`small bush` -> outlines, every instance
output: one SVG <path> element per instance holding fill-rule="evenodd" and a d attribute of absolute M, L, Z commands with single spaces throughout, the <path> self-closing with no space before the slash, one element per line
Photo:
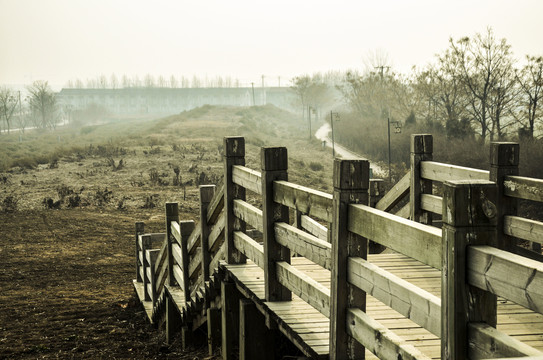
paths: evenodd
<path fill-rule="evenodd" d="M 105 187 L 103 191 L 99 189 L 95 192 L 94 197 L 96 204 L 96 205 L 101 206 L 108 204 L 111 200 L 113 196 L 113 193 Z"/>
<path fill-rule="evenodd" d="M 2 206 L 2 211 L 6 213 L 9 213 L 17 211 L 18 207 L 18 199 L 17 199 L 13 196 L 10 195 L 3 199 L 3 200 L 1 204 Z"/>
<path fill-rule="evenodd" d="M 324 168 L 322 164 L 317 162 L 310 162 L 309 167 L 311 170 L 316 171 L 322 171 Z"/>

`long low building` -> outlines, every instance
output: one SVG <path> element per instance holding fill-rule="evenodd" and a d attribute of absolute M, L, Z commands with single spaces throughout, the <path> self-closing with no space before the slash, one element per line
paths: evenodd
<path fill-rule="evenodd" d="M 250 88 L 246 87 L 232 88 L 162 88 L 132 87 L 130 88 L 108 89 L 93 89 L 63 88 L 56 96 L 61 109 L 65 113 L 76 110 L 82 110 L 91 106 L 100 106 L 112 114 L 173 114 L 192 109 L 205 105 L 217 105 L 246 106 L 271 104 L 284 109 L 291 110 L 295 108 L 296 96 L 289 87 Z"/>

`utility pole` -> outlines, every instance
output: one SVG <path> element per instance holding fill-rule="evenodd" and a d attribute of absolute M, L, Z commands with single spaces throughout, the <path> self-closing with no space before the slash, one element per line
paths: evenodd
<path fill-rule="evenodd" d="M 265 105 L 266 103 L 265 97 L 264 82 L 264 77 L 266 76 L 262 75 L 262 104 Z"/>
<path fill-rule="evenodd" d="M 309 129 L 309 139 L 310 141 L 312 136 L 311 123 L 311 106 L 308 105 L 308 113 Z"/>
<path fill-rule="evenodd" d="M 280 82 L 281 78 L 282 77 L 278 76 L 278 87 L 281 87 Z"/>
<path fill-rule="evenodd" d="M 384 74 L 384 69 L 386 68 L 388 72 L 388 69 L 390 69 L 390 66 L 386 66 L 380 65 L 382 66 L 376 66 L 375 69 L 380 69 L 380 76 L 382 81 L 384 75 L 383 72 Z"/>
<path fill-rule="evenodd" d="M 251 82 L 252 90 L 252 92 L 253 106 L 257 105 L 255 103 L 255 99 L 254 86 L 254 82 Z"/>
<path fill-rule="evenodd" d="M 334 131 L 334 127 L 333 125 L 334 121 L 334 117 L 335 115 L 336 119 L 339 119 L 339 114 L 336 112 L 330 111 L 330 120 L 332 132 L 332 144 L 333 154 L 333 158 L 335 158 L 335 148 Z"/>

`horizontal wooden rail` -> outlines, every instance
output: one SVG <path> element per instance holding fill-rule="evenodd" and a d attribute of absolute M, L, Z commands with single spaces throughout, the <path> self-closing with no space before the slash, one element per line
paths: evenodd
<path fill-rule="evenodd" d="M 530 178 L 526 177 L 516 176 L 505 176 L 504 181 L 504 191 L 505 195 L 512 197 L 536 201 L 543 202 L 543 179 Z"/>
<path fill-rule="evenodd" d="M 221 244 L 220 240 L 224 237 L 225 221 L 225 215 L 223 211 L 217 221 L 211 228 L 209 235 L 208 241 L 209 251 L 214 253 Z"/>
<path fill-rule="evenodd" d="M 432 294 L 361 258 L 351 257 L 348 264 L 348 281 L 393 309 L 429 331 L 439 337 L 441 332 L 441 299 Z"/>
<path fill-rule="evenodd" d="M 170 224 L 171 232 L 177 244 L 181 245 L 181 232 L 179 223 L 176 221 L 172 221 Z"/>
<path fill-rule="evenodd" d="M 368 350 L 375 354 L 379 359 L 395 360 L 399 359 L 406 360 L 422 359 L 429 360 L 430 358 L 422 353 L 393 332 L 361 310 L 359 309 L 347 309 L 347 333 L 363 345 Z"/>
<path fill-rule="evenodd" d="M 403 207 L 399 210 L 399 211 L 395 213 L 395 215 L 405 219 L 408 219 L 410 216 L 410 203 L 408 203 Z"/>
<path fill-rule="evenodd" d="M 442 215 L 442 197 L 434 195 L 426 194 L 421 194 L 421 207 L 423 210 L 431 212 L 435 214 Z"/>
<path fill-rule="evenodd" d="M 310 217 L 306 215 L 301 215 L 301 227 L 309 233 L 324 241 L 329 241 L 328 234 L 328 230 L 326 226 L 322 225 Z"/>
<path fill-rule="evenodd" d="M 304 231 L 285 223 L 275 223 L 275 238 L 278 243 L 286 247 L 321 266 L 329 270 L 331 269 L 331 244 L 312 235 Z"/>
<path fill-rule="evenodd" d="M 157 261 L 155 265 L 154 271 L 157 272 L 158 272 L 164 263 L 166 259 L 167 255 L 167 240 L 164 240 L 164 241 L 160 249 L 159 253 L 157 257 Z"/>
<path fill-rule="evenodd" d="M 213 274 L 218 267 L 220 261 L 225 259 L 225 252 L 226 246 L 224 242 L 222 244 L 217 251 L 215 255 L 211 260 L 209 266 L 210 275 L 211 274 Z"/>
<path fill-rule="evenodd" d="M 188 241 L 187 242 L 187 252 L 192 255 L 200 245 L 201 243 L 200 239 L 201 227 L 199 226 L 194 229 L 194 230 L 189 237 Z"/>
<path fill-rule="evenodd" d="M 532 310 L 543 313 L 543 263 L 520 256 L 512 253 L 488 246 L 470 246 L 467 253 L 468 267 L 467 279 L 470 284 L 514 302 Z"/>
<path fill-rule="evenodd" d="M 219 215 L 224 207 L 224 184 L 219 186 L 214 195 L 208 206 L 206 219 L 208 224 L 212 225 L 211 224 L 215 223 Z"/>
<path fill-rule="evenodd" d="M 516 237 L 520 239 L 526 240 L 543 244 L 543 222 L 527 219 L 515 216 L 509 216 L 505 215 L 504 218 L 504 227 L 503 232 L 507 235 Z"/>
<path fill-rule="evenodd" d="M 388 212 L 398 204 L 403 198 L 409 194 L 410 186 L 410 180 L 411 172 L 409 171 L 402 179 L 391 188 L 375 206 L 377 209 Z"/>
<path fill-rule="evenodd" d="M 279 282 L 307 303 L 309 304 L 328 318 L 330 317 L 330 290 L 326 287 L 293 266 L 284 261 L 276 262 L 277 279 L 278 277 Z"/>
<path fill-rule="evenodd" d="M 198 247 L 194 254 L 194 256 L 190 259 L 189 264 L 189 276 L 191 280 L 196 278 L 197 275 L 201 268 L 201 249 L 202 248 Z"/>
<path fill-rule="evenodd" d="M 422 161 L 420 168 L 422 178 L 440 182 L 458 180 L 489 180 L 489 171 L 453 165 L 430 161 Z"/>
<path fill-rule="evenodd" d="M 182 266 L 182 253 L 181 246 L 178 244 L 174 244 L 176 243 L 172 244 L 172 255 L 174 262 L 175 260 L 175 265 L 176 265 L 180 267 Z"/>
<path fill-rule="evenodd" d="M 232 180 L 234 183 L 243 187 L 246 189 L 261 195 L 262 193 L 261 177 L 261 173 L 241 165 L 234 165 L 232 168 Z"/>
<path fill-rule="evenodd" d="M 244 233 L 239 231 L 234 231 L 234 244 L 237 250 L 244 254 L 248 258 L 261 268 L 264 269 L 264 253 L 263 246 Z"/>
<path fill-rule="evenodd" d="M 532 347 L 510 336 L 499 331 L 495 328 L 485 323 L 468 323 L 469 352 L 471 359 L 500 358 L 522 357 L 529 356 L 543 356 L 543 353 Z"/>
<path fill-rule="evenodd" d="M 274 201 L 281 204 L 297 210 L 305 214 L 327 222 L 332 222 L 332 204 L 333 200 L 332 195 L 316 190 L 285 181 L 274 181 Z"/>
<path fill-rule="evenodd" d="M 262 210 L 261 210 L 250 204 L 237 198 L 234 202 L 233 207 L 234 215 L 246 223 L 250 225 L 256 229 L 262 232 L 263 230 Z"/>
<path fill-rule="evenodd" d="M 428 265 L 440 270 L 442 266 L 442 242 L 441 229 L 407 220 L 398 216 L 363 205 L 349 205 L 348 230 L 371 240 Z"/>

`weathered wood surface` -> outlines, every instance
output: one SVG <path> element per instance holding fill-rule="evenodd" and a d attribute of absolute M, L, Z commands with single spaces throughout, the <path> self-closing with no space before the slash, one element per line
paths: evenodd
<path fill-rule="evenodd" d="M 438 269 L 442 268 L 441 259 L 442 246 L 441 235 L 441 229 L 426 225 L 415 223 L 395 215 L 391 214 L 363 205 L 351 205 L 349 208 L 349 230 L 398 252 L 406 255 Z"/>
<path fill-rule="evenodd" d="M 218 268 L 220 261 L 224 260 L 225 259 L 225 255 L 226 247 L 225 243 L 223 242 L 213 257 L 210 262 L 209 267 L 210 274 L 214 274 L 212 273 Z"/>
<path fill-rule="evenodd" d="M 348 279 L 350 283 L 360 288 L 377 299 L 437 336 L 440 336 L 441 316 L 441 299 L 425 290 L 418 287 L 361 258 L 350 258 L 348 266 Z"/>
<path fill-rule="evenodd" d="M 405 196 L 409 194 L 410 184 L 410 180 L 411 176 L 409 171 L 403 178 L 390 189 L 376 205 L 375 208 L 384 211 L 389 211 L 401 201 Z"/>
<path fill-rule="evenodd" d="M 309 233 L 324 241 L 329 241 L 328 236 L 328 230 L 326 226 L 322 225 L 310 217 L 306 215 L 301 215 L 300 219 L 301 224 L 301 228 L 305 230 Z"/>
<path fill-rule="evenodd" d="M 206 219 L 208 224 L 212 224 L 216 222 L 219 215 L 224 207 L 224 184 L 217 186 L 215 194 L 209 205 Z"/>
<path fill-rule="evenodd" d="M 420 166 L 421 172 L 421 176 L 426 179 L 442 182 L 460 180 L 489 180 L 489 171 L 453 165 L 430 161 L 422 161 Z"/>
<path fill-rule="evenodd" d="M 399 211 L 395 213 L 395 215 L 405 219 L 409 219 L 410 215 L 410 203 L 407 203 L 406 205 L 402 207 Z"/>
<path fill-rule="evenodd" d="M 210 252 L 215 252 L 222 242 L 219 240 L 224 239 L 225 219 L 225 215 L 226 214 L 222 213 L 218 218 L 216 223 L 212 226 L 209 233 L 208 244 Z"/>
<path fill-rule="evenodd" d="M 260 231 L 264 230 L 263 229 L 262 216 L 262 211 L 254 206 L 244 201 L 236 199 L 233 203 L 233 209 L 235 216 L 256 229 Z"/>
<path fill-rule="evenodd" d="M 312 235 L 285 223 L 275 223 L 275 231 L 276 241 L 280 244 L 289 248 L 293 251 L 323 267 L 330 270 L 331 266 L 331 244 Z"/>
<path fill-rule="evenodd" d="M 482 359 L 530 356 L 543 356 L 540 351 L 516 339 L 511 337 L 484 323 L 471 323 L 468 325 L 469 351 L 470 359 Z"/>
<path fill-rule="evenodd" d="M 513 197 L 541 202 L 543 202 L 543 179 L 530 178 L 526 177 L 516 176 L 505 176 L 504 185 L 504 191 L 505 195 Z"/>
<path fill-rule="evenodd" d="M 543 314 L 543 263 L 488 246 L 472 246 L 468 248 L 468 274 L 467 278 L 469 283 L 481 289 L 488 291 L 538 312 Z"/>
<path fill-rule="evenodd" d="M 441 215 L 442 213 L 442 197 L 434 195 L 428 194 L 421 194 L 421 207 L 423 210 L 431 212 L 435 214 Z"/>
<path fill-rule="evenodd" d="M 411 344 L 408 343 L 403 339 L 371 317 L 366 313 L 359 309 L 348 309 L 347 314 L 347 332 L 365 347 L 365 348 L 373 353 L 381 359 L 387 359 L 391 360 L 402 359 L 431 359 L 428 356 L 422 353 Z"/>
<path fill-rule="evenodd" d="M 240 165 L 236 165 L 232 167 L 232 181 L 236 184 L 241 186 L 248 190 L 260 195 L 262 194 L 261 181 L 261 173 L 255 170 Z"/>
<path fill-rule="evenodd" d="M 261 268 L 265 267 L 264 266 L 264 253 L 263 246 L 242 232 L 236 231 L 234 234 L 234 243 L 237 249 L 242 253 L 249 259 L 255 263 Z"/>
<path fill-rule="evenodd" d="M 504 216 L 504 233 L 511 236 L 522 239 L 543 244 L 543 222 L 527 219 L 515 216 Z"/>
<path fill-rule="evenodd" d="M 411 134 L 410 155 L 410 172 L 411 176 L 410 181 L 410 192 L 409 196 L 410 212 L 409 218 L 414 221 L 430 225 L 432 224 L 432 213 L 423 210 L 421 204 L 421 198 L 423 194 L 432 194 L 432 182 L 429 178 L 424 178 L 421 173 L 421 162 L 426 161 L 431 161 L 433 158 L 433 137 L 429 134 Z"/>
<path fill-rule="evenodd" d="M 187 245 L 187 249 L 188 253 L 192 255 L 200 245 L 201 244 L 200 239 L 200 228 L 198 227 L 193 231 L 188 239 Z"/>
<path fill-rule="evenodd" d="M 332 222 L 332 195 L 316 190 L 292 183 L 285 181 L 274 181 L 274 201 L 281 204 L 297 210 L 303 213 L 321 220 L 328 222 Z"/>

